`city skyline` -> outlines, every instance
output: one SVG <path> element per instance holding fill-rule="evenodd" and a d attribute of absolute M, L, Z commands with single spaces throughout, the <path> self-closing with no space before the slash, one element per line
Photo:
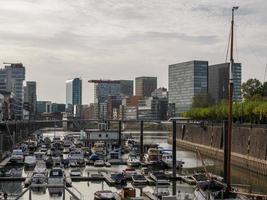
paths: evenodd
<path fill-rule="evenodd" d="M 242 81 L 246 81 L 249 77 L 255 77 L 262 81 L 266 63 L 264 57 L 267 47 L 263 42 L 267 34 L 267 26 L 265 9 L 267 2 L 262 0 L 250 1 L 233 1 L 226 4 L 219 1 L 206 1 L 196 4 L 192 1 L 169 1 L 167 5 L 163 0 L 156 3 L 149 1 L 144 2 L 118 1 L 94 1 L 90 3 L 86 1 L 69 2 L 63 1 L 13 1 L 1 0 L 1 18 L 0 37 L 1 44 L 0 51 L 1 55 L 0 62 L 21 62 L 25 65 L 27 73 L 26 80 L 36 80 L 38 87 L 38 100 L 50 100 L 54 102 L 65 102 L 65 81 L 74 76 L 81 77 L 85 81 L 93 78 L 112 79 L 132 79 L 139 76 L 158 76 L 158 87 L 168 87 L 168 65 L 195 59 L 205 60 L 209 61 L 210 65 L 224 62 L 230 24 L 230 8 L 234 5 L 239 5 L 238 15 L 236 16 L 237 44 L 239 59 L 235 58 L 237 62 L 241 62 L 243 66 Z M 83 89 L 83 103 L 88 104 L 93 101 L 93 87 L 85 83 Z"/>

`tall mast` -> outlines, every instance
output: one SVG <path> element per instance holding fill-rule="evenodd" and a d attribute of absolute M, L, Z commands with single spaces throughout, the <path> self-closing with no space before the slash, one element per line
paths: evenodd
<path fill-rule="evenodd" d="M 226 161 L 227 163 L 226 179 L 227 189 L 228 193 L 231 189 L 231 153 L 232 133 L 232 118 L 233 108 L 232 110 L 233 104 L 233 70 L 234 60 L 233 56 L 234 32 L 234 11 L 238 9 L 238 7 L 233 7 L 232 10 L 231 32 L 231 37 L 230 56 L 229 76 L 229 81 L 228 88 L 229 92 L 228 103 L 228 131 L 227 144 L 228 148 Z"/>

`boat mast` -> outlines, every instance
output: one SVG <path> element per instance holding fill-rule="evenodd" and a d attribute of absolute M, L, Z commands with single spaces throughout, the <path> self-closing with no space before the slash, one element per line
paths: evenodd
<path fill-rule="evenodd" d="M 226 177 L 227 191 L 229 192 L 231 189 L 231 153 L 232 133 L 232 116 L 233 108 L 232 110 L 233 104 L 233 67 L 234 63 L 233 52 L 233 48 L 234 40 L 233 42 L 234 30 L 234 11 L 238 9 L 238 7 L 233 7 L 232 10 L 231 32 L 231 37 L 230 56 L 229 76 L 228 93 L 229 93 L 228 100 L 228 135 L 226 143 L 227 141 L 228 146 L 226 156 L 227 154 L 227 165 L 226 170 L 227 168 Z"/>

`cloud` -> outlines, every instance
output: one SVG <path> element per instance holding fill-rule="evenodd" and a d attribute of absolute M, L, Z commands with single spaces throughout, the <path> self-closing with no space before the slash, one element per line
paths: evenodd
<path fill-rule="evenodd" d="M 39 99 L 50 99 L 56 101 L 64 102 L 65 93 L 64 80 L 76 76 L 82 76 L 88 78 L 96 77 L 133 79 L 142 74 L 159 76 L 159 86 L 167 86 L 167 64 L 194 59 L 208 60 L 212 63 L 223 62 L 229 33 L 232 6 L 239 5 L 240 9 L 236 12 L 236 37 L 239 54 L 239 59 L 243 64 L 243 80 L 251 77 L 261 77 L 264 70 L 267 46 L 262 43 L 266 41 L 267 29 L 267 14 L 265 10 L 267 6 L 267 0 L 237 0 L 233 1 L 209 0 L 196 1 L 192 0 L 171 0 L 167 2 L 163 0 L 134 0 L 48 0 L 1 0 L 0 13 L 0 61 L 22 61 L 27 67 L 27 78 L 38 81 L 38 91 Z M 88 92 L 85 82 L 84 102 L 92 101 L 92 91 Z M 252 54 L 249 49 L 254 49 Z M 255 66 L 252 71 L 251 66 Z"/>

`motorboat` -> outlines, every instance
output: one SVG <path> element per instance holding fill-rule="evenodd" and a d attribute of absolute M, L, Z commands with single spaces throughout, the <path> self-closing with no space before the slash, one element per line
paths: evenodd
<path fill-rule="evenodd" d="M 54 162 L 53 161 L 52 157 L 50 156 L 46 158 L 45 161 L 47 168 L 51 168 L 52 167 Z"/>
<path fill-rule="evenodd" d="M 10 162 L 21 163 L 23 163 L 24 155 L 23 156 L 23 151 L 20 149 L 14 149 L 12 153 L 10 158 Z"/>
<path fill-rule="evenodd" d="M 81 176 L 82 174 L 80 169 L 78 168 L 74 168 L 76 169 L 71 169 L 70 171 L 70 175 L 73 176 Z"/>
<path fill-rule="evenodd" d="M 64 140 L 63 142 L 63 146 L 65 147 L 69 147 L 74 144 L 73 143 L 71 140 L 70 140 Z"/>
<path fill-rule="evenodd" d="M 109 162 L 105 162 L 105 166 L 107 167 L 111 167 L 111 164 Z"/>
<path fill-rule="evenodd" d="M 164 174 L 166 173 L 160 172 L 151 172 L 149 175 L 151 179 L 152 179 L 158 184 L 168 184 L 170 183 L 168 177 Z"/>
<path fill-rule="evenodd" d="M 103 160 L 97 160 L 94 162 L 94 166 L 97 167 L 103 167 L 105 164 Z"/>
<path fill-rule="evenodd" d="M 36 156 L 26 156 L 24 160 L 25 167 L 34 167 L 36 164 Z"/>
<path fill-rule="evenodd" d="M 141 174 L 135 174 L 133 175 L 132 176 L 132 180 L 135 185 L 144 184 L 148 183 L 147 182 L 147 179 Z"/>
<path fill-rule="evenodd" d="M 1 174 L 1 176 L 10 177 L 21 177 L 22 175 L 22 168 L 13 168 L 9 170 L 4 172 L 5 173 Z"/>
<path fill-rule="evenodd" d="M 140 161 L 135 154 L 129 154 L 127 161 L 127 165 L 133 167 L 137 167 L 142 163 Z"/>
<path fill-rule="evenodd" d="M 47 180 L 47 178 L 44 174 L 40 173 L 36 173 L 35 175 L 34 173 L 31 179 L 31 183 L 33 184 L 37 184 L 35 185 L 31 185 L 34 187 L 39 187 L 38 184 L 45 184 Z"/>
<path fill-rule="evenodd" d="M 80 149 L 76 148 L 78 149 L 75 149 L 71 151 L 70 150 L 69 156 L 68 158 L 70 162 L 72 161 L 76 162 L 80 164 L 84 164 L 85 160 L 84 162 L 84 152 Z"/>
<path fill-rule="evenodd" d="M 141 170 L 141 174 L 146 175 L 148 175 L 149 171 L 150 170 L 146 167 L 142 167 Z"/>
<path fill-rule="evenodd" d="M 124 176 L 128 179 L 131 179 L 133 175 L 137 174 L 137 171 L 135 169 L 131 168 L 127 168 L 123 170 L 123 171 Z"/>
<path fill-rule="evenodd" d="M 190 185 L 196 185 L 196 181 L 194 177 L 191 175 L 187 176 L 184 176 L 180 178 L 186 183 Z"/>
<path fill-rule="evenodd" d="M 47 153 L 39 151 L 37 152 L 35 152 L 34 155 L 36 158 L 36 160 L 44 160 L 45 158 L 45 154 Z"/>
<path fill-rule="evenodd" d="M 155 189 L 154 194 L 157 198 L 162 199 L 162 198 L 170 195 L 170 192 L 168 186 L 157 186 Z"/>
<path fill-rule="evenodd" d="M 126 184 L 126 178 L 123 173 L 113 173 L 115 174 L 111 174 L 110 177 L 111 179 L 115 181 L 116 184 Z"/>
<path fill-rule="evenodd" d="M 96 142 L 92 148 L 92 153 L 99 154 L 107 155 L 106 154 L 106 150 L 105 143 L 101 142 L 97 142 L 97 144 Z"/>
<path fill-rule="evenodd" d="M 160 150 L 156 148 L 149 148 L 147 153 L 145 154 L 144 158 L 146 163 L 149 164 L 159 164 L 161 160 L 161 157 Z"/>
<path fill-rule="evenodd" d="M 52 169 L 51 169 L 48 180 L 48 184 L 58 185 L 58 187 L 49 187 L 48 189 L 50 194 L 62 194 L 63 190 L 64 182 L 64 173 L 62 169 L 60 168 L 54 168 Z"/>
<path fill-rule="evenodd" d="M 173 166 L 173 157 L 171 152 L 165 152 L 162 154 L 162 158 L 161 158 L 163 163 L 170 168 L 174 167 Z M 184 163 L 183 161 L 176 161 L 176 168 L 182 168 Z"/>
<path fill-rule="evenodd" d="M 115 200 L 115 195 L 112 191 L 108 190 L 100 190 L 102 191 L 98 191 L 94 193 L 94 199 L 97 200 Z"/>
<path fill-rule="evenodd" d="M 90 155 L 89 159 L 90 161 L 94 161 L 99 160 L 99 156 L 98 155 L 93 153 L 93 154 Z"/>
<path fill-rule="evenodd" d="M 48 172 L 47 170 L 45 161 L 38 160 L 40 161 L 37 161 L 36 165 L 33 171 L 33 174 L 44 174 L 46 177 Z"/>
<path fill-rule="evenodd" d="M 69 167 L 78 167 L 80 165 L 76 162 L 78 161 L 73 160 L 69 160 Z"/>

